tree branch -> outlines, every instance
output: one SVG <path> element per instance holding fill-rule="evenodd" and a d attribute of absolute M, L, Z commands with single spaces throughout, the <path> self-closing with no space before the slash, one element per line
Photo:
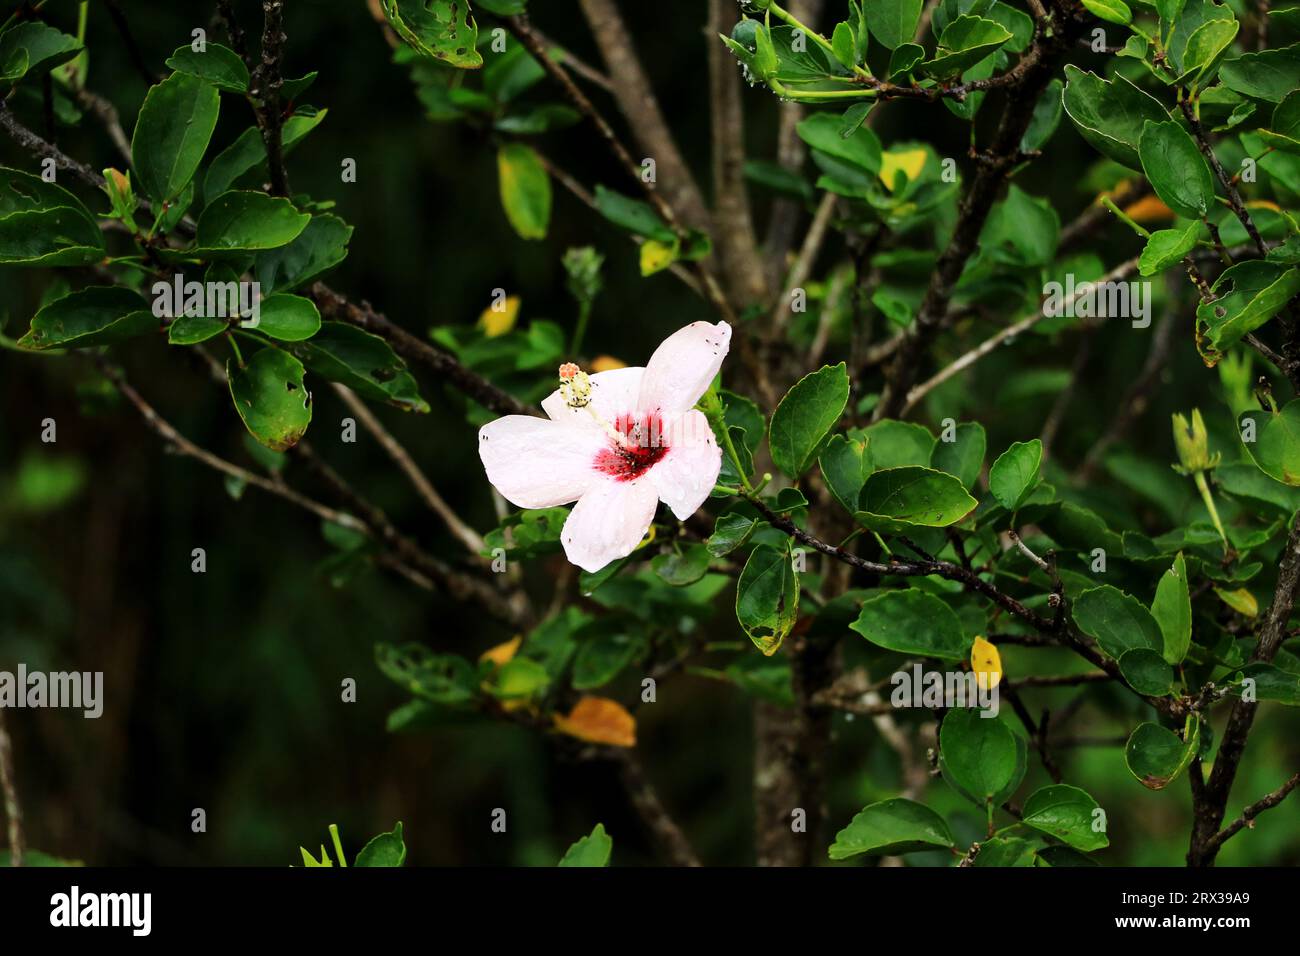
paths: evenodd
<path fill-rule="evenodd" d="M 8 840 L 10 852 L 10 865 L 15 867 L 22 866 L 24 862 L 25 843 L 22 808 L 18 797 L 12 752 L 12 741 L 7 730 L 5 709 L 0 706 L 0 794 L 3 798 L 4 808 L 7 821 Z"/>
<path fill-rule="evenodd" d="M 1298 772 L 1275 791 L 1244 809 L 1242 816 L 1213 837 L 1207 844 L 1207 851 L 1213 854 L 1218 852 L 1224 842 L 1244 828 L 1254 828 L 1253 820 L 1260 814 L 1278 805 L 1293 791 L 1300 785 L 1300 772 Z"/>
<path fill-rule="evenodd" d="M 335 382 L 334 389 L 355 416 L 372 434 L 387 454 L 403 473 L 425 503 L 443 522 L 451 533 L 466 549 L 473 558 L 479 557 L 484 547 L 483 538 L 463 521 L 447 504 L 406 450 L 383 425 L 365 402 L 350 389 Z"/>
<path fill-rule="evenodd" d="M 283 31 L 283 0 L 263 0 L 264 27 L 262 40 L 260 65 L 253 71 L 250 95 L 262 101 L 256 112 L 266 151 L 270 178 L 270 194 L 286 197 L 290 194 L 284 159 L 282 135 L 282 112 L 280 92 L 283 82 L 281 63 L 286 36 Z"/>

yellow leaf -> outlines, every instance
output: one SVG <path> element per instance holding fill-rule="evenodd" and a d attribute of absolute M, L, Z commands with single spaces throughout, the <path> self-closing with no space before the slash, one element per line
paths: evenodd
<path fill-rule="evenodd" d="M 554 720 L 556 729 L 560 732 L 590 743 L 627 747 L 635 746 L 636 720 L 620 703 L 607 698 L 583 696 L 567 716 L 556 716 Z"/>
<path fill-rule="evenodd" d="M 1243 587 L 1230 591 L 1216 587 L 1213 589 L 1223 602 L 1239 613 L 1252 618 L 1258 616 L 1259 608 L 1257 600 L 1251 592 Z"/>
<path fill-rule="evenodd" d="M 1162 201 L 1154 195 L 1150 195 L 1138 200 L 1127 207 L 1124 212 L 1135 221 L 1141 223 L 1172 221 L 1175 217 L 1174 212 Z"/>
<path fill-rule="evenodd" d="M 515 324 L 522 300 L 517 296 L 508 296 L 499 306 L 496 302 L 483 311 L 478 320 L 479 327 L 483 329 L 488 338 L 498 337 L 511 331 Z"/>
<path fill-rule="evenodd" d="M 499 667 L 510 661 L 515 655 L 522 643 L 522 636 L 518 636 L 511 640 L 495 646 L 484 652 L 479 658 L 479 662 L 489 661 Z"/>
<path fill-rule="evenodd" d="M 990 688 L 997 686 L 1001 679 L 1003 670 L 1000 655 L 995 645 L 984 638 L 977 636 L 973 643 L 970 660 L 971 669 L 977 676 L 977 680 L 981 687 L 986 686 Z"/>
<path fill-rule="evenodd" d="M 627 367 L 626 363 L 619 359 L 609 355 L 599 355 L 591 363 L 591 370 L 594 372 L 610 371 Z"/>
<path fill-rule="evenodd" d="M 926 151 L 922 149 L 901 151 L 887 151 L 883 153 L 879 177 L 889 190 L 894 191 L 919 177 L 927 157 Z M 900 183 L 897 175 L 901 172 L 907 176 L 906 181 Z"/>
<path fill-rule="evenodd" d="M 649 276 L 666 268 L 678 258 L 678 245 L 676 241 L 670 244 L 647 238 L 640 246 L 640 268 L 642 276 Z"/>

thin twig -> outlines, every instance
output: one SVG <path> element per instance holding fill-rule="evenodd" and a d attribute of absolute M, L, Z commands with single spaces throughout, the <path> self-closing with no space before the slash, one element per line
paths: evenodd
<path fill-rule="evenodd" d="M 282 114 L 280 93 L 283 82 L 281 63 L 286 37 L 283 31 L 283 0 L 263 0 L 264 27 L 262 40 L 260 65 L 253 72 L 250 94 L 262 102 L 257 110 L 258 122 L 266 149 L 270 179 L 270 193 L 277 196 L 289 196 L 289 185 L 285 167 L 282 134 Z"/>
<path fill-rule="evenodd" d="M 13 758 L 12 741 L 7 730 L 5 709 L 0 706 L 0 793 L 3 797 L 4 808 L 6 817 L 11 866 L 22 866 L 24 862 L 25 842 L 22 807 L 18 797 Z"/>
<path fill-rule="evenodd" d="M 383 425 L 365 402 L 344 385 L 335 383 L 334 389 L 355 416 L 374 436 L 384 450 L 403 473 L 427 506 L 441 519 L 453 536 L 462 543 L 472 557 L 479 557 L 484 547 L 483 538 L 463 521 L 444 500 L 406 450 Z"/>
<path fill-rule="evenodd" d="M 1253 828 L 1255 817 L 1267 810 L 1277 806 L 1293 791 L 1300 785 L 1300 772 L 1298 772 L 1276 790 L 1243 810 L 1242 816 L 1226 827 L 1212 838 L 1207 845 L 1207 852 L 1216 853 L 1223 843 L 1244 828 Z"/>

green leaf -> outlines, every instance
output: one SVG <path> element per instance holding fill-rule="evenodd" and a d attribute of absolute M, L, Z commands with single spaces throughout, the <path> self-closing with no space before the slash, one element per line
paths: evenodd
<path fill-rule="evenodd" d="M 836 58 L 845 68 L 852 69 L 856 64 L 856 44 L 852 26 L 847 22 L 840 22 L 835 26 L 832 36 L 832 50 Z"/>
<path fill-rule="evenodd" d="M 864 484 L 855 518 L 862 526 L 880 533 L 905 534 L 913 527 L 945 527 L 959 521 L 974 509 L 978 503 L 966 491 L 960 480 L 951 475 L 921 467 L 905 467 L 875 471 Z"/>
<path fill-rule="evenodd" d="M 1275 414 L 1269 411 L 1255 410 L 1244 413 L 1241 418 L 1242 427 L 1248 419 L 1254 422 L 1255 440 L 1243 442 L 1244 447 L 1260 470 L 1275 480 L 1291 486 L 1300 486 L 1300 399 L 1294 399 Z"/>
<path fill-rule="evenodd" d="M 28 74 L 43 75 L 58 66 L 75 58 L 82 51 L 82 44 L 73 37 L 38 21 L 29 21 L 16 24 L 0 34 L 0 81 L 7 86 L 14 84 Z"/>
<path fill-rule="evenodd" d="M 1146 121 L 1138 146 L 1142 168 L 1160 199 L 1181 216 L 1195 219 L 1204 217 L 1214 203 L 1214 190 L 1210 170 L 1191 135 L 1177 122 L 1170 120 L 1162 122 Z"/>
<path fill-rule="evenodd" d="M 1181 68 L 1183 76 L 1193 75 L 1189 84 L 1193 88 L 1204 85 L 1210 81 L 1218 70 L 1220 62 L 1239 30 L 1239 23 L 1234 19 L 1211 19 L 1201 24 L 1189 35 L 1182 59 Z"/>
<path fill-rule="evenodd" d="M 397 35 L 422 56 L 432 57 L 451 66 L 462 69 L 475 69 L 483 66 L 483 60 L 477 49 L 478 31 L 468 0 L 381 0 L 382 9 Z"/>
<path fill-rule="evenodd" d="M 248 93 L 250 79 L 249 71 L 241 58 L 232 50 L 222 45 L 208 42 L 203 52 L 195 51 L 191 45 L 185 45 L 179 48 L 165 62 L 173 71 L 190 75 L 207 82 L 221 90 L 238 93 Z"/>
<path fill-rule="evenodd" d="M 847 137 L 843 132 L 843 118 L 832 112 L 817 112 L 807 117 L 798 124 L 797 129 L 800 137 L 813 149 L 847 163 L 859 170 L 874 176 L 880 172 L 882 150 L 880 140 L 870 128 L 859 124 Z"/>
<path fill-rule="evenodd" d="M 1109 81 L 1071 65 L 1065 65 L 1067 83 L 1063 96 L 1064 110 L 1086 141 L 1104 155 L 1134 170 L 1141 168 L 1138 146 L 1146 121 L 1162 122 L 1168 119 L 1169 113 L 1158 101 L 1120 74 Z"/>
<path fill-rule="evenodd" d="M 1010 512 L 1015 512 L 1024 502 L 1038 482 L 1042 453 L 1042 443 L 1038 438 L 1027 442 L 1013 443 L 991 466 L 989 474 L 989 488 L 994 497 Z"/>
<path fill-rule="evenodd" d="M 1233 677 L 1237 680 L 1251 679 L 1254 683 L 1254 697 L 1260 701 L 1274 701 L 1290 706 L 1300 706 L 1300 675 L 1284 671 L 1274 665 L 1261 662 L 1256 662 L 1248 665 Z M 1239 696 L 1243 693 L 1241 687 L 1230 688 L 1234 694 Z"/>
<path fill-rule="evenodd" d="M 652 568 L 659 577 L 672 586 L 681 587 L 694 583 L 702 578 L 708 569 L 712 554 L 703 544 L 688 545 L 682 552 L 673 551 L 655 556 L 651 563 Z"/>
<path fill-rule="evenodd" d="M 370 840 L 357 856 L 354 865 L 358 867 L 402 867 L 406 858 L 406 849 L 403 838 L 402 823 L 398 820 L 392 832 L 380 834 Z"/>
<path fill-rule="evenodd" d="M 1035 844 L 1027 840 L 1013 837 L 995 837 L 984 842 L 972 864 L 975 867 L 1031 867 L 1035 865 Z"/>
<path fill-rule="evenodd" d="M 76 207 L 55 208 L 14 212 L 0 219 L 0 264 L 33 267 L 56 266 L 86 266 L 100 262 L 106 255 L 102 233 L 90 218 Z"/>
<path fill-rule="evenodd" d="M 954 661 L 966 661 L 974 638 L 966 635 L 958 617 L 944 601 L 915 587 L 901 590 L 891 590 L 863 602 L 859 616 L 849 627 L 875 645 L 901 653 Z"/>
<path fill-rule="evenodd" d="M 338 217 L 326 214 L 313 216 L 302 232 L 291 242 L 283 246 L 258 253 L 255 265 L 256 274 L 264 294 L 291 290 L 313 282 L 342 262 L 346 257 L 353 228 Z"/>
<path fill-rule="evenodd" d="M 624 670 L 644 649 L 644 642 L 628 634 L 616 633 L 599 633 L 584 640 L 580 645 L 574 660 L 572 685 L 575 690 L 589 690 L 602 687 Z"/>
<path fill-rule="evenodd" d="M 863 484 L 872 471 L 872 459 L 866 439 L 847 438 L 842 435 L 832 435 L 819 457 L 820 469 L 828 487 L 839 502 L 850 513 L 857 511 L 857 503 Z"/>
<path fill-rule="evenodd" d="M 953 442 L 943 441 L 943 434 L 933 448 L 929 465 L 934 469 L 957 477 L 966 489 L 972 488 L 981 473 L 986 450 L 986 435 L 982 425 L 972 422 L 966 422 L 956 425 Z"/>
<path fill-rule="evenodd" d="M 1220 65 L 1219 76 L 1224 85 L 1237 92 L 1250 97 L 1279 104 L 1288 95 L 1300 88 L 1300 43 L 1288 47 L 1251 52 L 1225 61 Z"/>
<path fill-rule="evenodd" d="M 902 44 L 894 50 L 891 56 L 888 70 L 891 79 L 897 79 L 913 71 L 924 61 L 926 54 L 925 48 L 918 44 L 908 42 Z"/>
<path fill-rule="evenodd" d="M 248 430 L 259 442 L 275 451 L 284 451 L 296 444 L 305 433 L 312 417 L 311 395 L 304 385 L 304 367 L 298 360 L 281 349 L 267 347 L 258 352 L 241 368 L 227 364 L 230 391 L 235 407 Z"/>
<path fill-rule="evenodd" d="M 738 512 L 728 512 L 717 519 L 714 532 L 705 543 L 710 554 L 720 557 L 730 553 L 745 544 L 760 523 L 758 520 Z"/>
<path fill-rule="evenodd" d="M 479 678 L 474 666 L 465 658 L 453 655 L 437 655 L 424 645 L 414 643 L 398 646 L 381 642 L 375 646 L 375 659 L 380 672 L 416 697 L 436 704 L 454 706 L 472 701 L 479 694 Z"/>
<path fill-rule="evenodd" d="M 1171 665 L 1181 664 L 1189 648 L 1192 630 L 1192 616 L 1186 565 L 1183 553 L 1179 552 L 1172 567 L 1163 574 L 1150 609 L 1162 633 L 1164 659 Z"/>
<path fill-rule="evenodd" d="M 282 341 L 295 342 L 309 339 L 320 330 L 321 320 L 318 310 L 311 300 L 298 296 L 286 294 L 276 294 L 265 298 L 260 305 L 260 316 L 257 326 L 247 325 L 270 337 Z"/>
<path fill-rule="evenodd" d="M 1169 729 L 1150 722 L 1139 724 L 1130 735 L 1125 747 L 1125 764 L 1135 778 L 1149 789 L 1158 790 L 1165 788 L 1188 766 L 1197 749 L 1199 737 L 1196 731 L 1199 722 L 1194 718 L 1188 723 L 1192 731 L 1186 743 Z"/>
<path fill-rule="evenodd" d="M 671 243 L 677 239 L 676 235 L 648 204 L 614 192 L 601 185 L 596 185 L 595 208 L 609 221 L 635 234 L 664 243 Z"/>
<path fill-rule="evenodd" d="M 904 44 L 912 41 L 920 18 L 922 7 L 922 0 L 864 0 L 863 8 L 871 35 L 887 49 L 896 50 Z"/>
<path fill-rule="evenodd" d="M 1038 99 L 1029 125 L 1022 137 L 1020 149 L 1023 153 L 1042 149 L 1052 137 L 1058 127 L 1063 110 L 1062 104 L 1063 84 L 1059 79 L 1053 79 Z"/>
<path fill-rule="evenodd" d="M 242 177 L 265 165 L 267 156 L 264 141 L 259 129 L 250 126 L 235 141 L 212 160 L 203 181 L 203 193 L 205 200 L 209 201 L 226 192 Z M 328 109 L 297 112 L 285 121 L 282 127 L 282 147 L 286 155 L 291 152 L 293 147 L 324 120 L 328 114 Z"/>
<path fill-rule="evenodd" d="M 870 446 L 872 464 L 878 470 L 915 466 L 926 466 L 930 465 L 936 438 L 924 426 L 914 423 L 885 419 L 868 427 L 862 434 Z"/>
<path fill-rule="evenodd" d="M 1300 155 L 1300 90 L 1296 90 L 1285 97 L 1274 110 L 1269 129 L 1258 131 L 1266 144 L 1276 149 L 1296 155 Z"/>
<path fill-rule="evenodd" d="M 602 824 L 598 823 L 589 835 L 581 838 L 572 844 L 558 864 L 559 867 L 605 867 L 609 865 L 613 845 L 612 838 L 608 836 Z"/>
<path fill-rule="evenodd" d="M 396 355 L 385 340 L 346 323 L 323 322 L 319 332 L 309 340 L 291 347 L 295 355 L 316 375 L 345 385 L 364 398 L 374 401 L 387 402 L 408 411 L 427 412 L 430 408 L 419 393 L 418 386 L 403 360 Z"/>
<path fill-rule="evenodd" d="M 1023 808 L 1023 823 L 1033 828 L 1050 835 L 1076 849 L 1087 852 L 1109 846 L 1106 833 L 1094 831 L 1094 812 L 1099 807 L 1089 794 L 1078 788 L 1066 785 L 1052 785 L 1036 790 L 1026 801 Z"/>
<path fill-rule="evenodd" d="M 1200 221 L 1189 222 L 1184 228 L 1174 228 L 1157 231 L 1151 234 L 1139 258 L 1139 271 L 1142 276 L 1151 276 L 1179 263 L 1195 248 L 1203 227 Z"/>
<path fill-rule="evenodd" d="M 136 293 L 120 287 L 91 287 L 66 295 L 47 304 L 33 317 L 29 330 L 18 342 L 19 347 L 34 350 L 81 348 L 110 344 L 160 329 L 160 320 L 154 316 L 144 300 Z"/>
<path fill-rule="evenodd" d="M 1004 27 L 995 21 L 972 15 L 961 15 L 947 24 L 939 38 L 936 54 L 932 59 L 922 64 L 922 70 L 930 76 L 937 78 L 947 78 L 964 72 L 991 55 L 1013 38 L 1012 34 Z"/>
<path fill-rule="evenodd" d="M 544 239 L 547 233 L 551 212 L 552 196 L 549 176 L 536 152 L 530 147 L 521 143 L 509 143 L 498 150 L 498 164 L 500 195 L 503 207 L 513 228 L 523 239 Z"/>
<path fill-rule="evenodd" d="M 1129 24 L 1132 20 L 1132 12 L 1123 0 L 1082 0 L 1084 8 L 1102 20 L 1122 26 Z"/>
<path fill-rule="evenodd" d="M 765 656 L 774 655 L 798 619 L 799 584 L 789 553 L 766 546 L 759 546 L 751 553 L 737 583 L 736 612 L 738 621 L 748 637 Z"/>
<path fill-rule="evenodd" d="M 227 319 L 198 316 L 179 316 L 168 327 L 168 340 L 171 345 L 186 346 L 198 344 L 211 339 L 224 332 L 228 327 Z"/>
<path fill-rule="evenodd" d="M 859 812 L 846 827 L 838 832 L 829 850 L 829 859 L 838 861 L 865 854 L 874 856 L 895 855 L 935 848 L 951 848 L 956 845 L 953 837 L 942 817 L 925 805 L 903 798 L 895 798 L 869 805 Z"/>
<path fill-rule="evenodd" d="M 207 148 L 216 125 L 220 107 L 220 95 L 214 86 L 187 74 L 177 73 L 149 89 L 139 113 L 132 141 L 132 161 L 137 183 L 150 198 L 165 203 L 176 198 L 192 180 Z"/>
<path fill-rule="evenodd" d="M 977 709 L 955 708 L 946 713 L 940 731 L 940 749 L 944 772 L 961 791 L 972 796 L 982 805 L 1004 790 L 1015 776 L 1017 767 L 1017 750 L 1014 734 L 996 717 L 983 717 Z"/>
<path fill-rule="evenodd" d="M 768 437 L 771 456 L 775 466 L 791 478 L 798 478 L 813 464 L 823 443 L 844 412 L 849 395 L 849 381 L 845 362 L 834 366 L 827 366 L 805 376 L 791 388 L 778 405 L 772 416 Z"/>
<path fill-rule="evenodd" d="M 1222 352 L 1239 342 L 1243 337 L 1263 325 L 1284 308 L 1289 300 L 1300 293 L 1300 268 L 1252 259 L 1226 269 L 1211 287 L 1217 298 L 1200 304 L 1197 309 L 1197 324 L 1204 338 L 1204 345 L 1211 353 Z"/>
<path fill-rule="evenodd" d="M 525 657 L 516 657 L 496 669 L 487 683 L 486 690 L 494 697 L 505 700 L 518 700 L 534 696 L 544 690 L 551 682 L 550 674 L 542 663 Z"/>
<path fill-rule="evenodd" d="M 1140 694 L 1156 697 L 1162 697 L 1172 693 L 1174 678 L 1173 669 L 1161 654 L 1148 648 L 1134 648 L 1123 653 L 1118 660 L 1120 670 L 1126 682 Z"/>
<path fill-rule="evenodd" d="M 230 191 L 210 202 L 198 219 L 196 230 L 196 248 L 188 254 L 204 258 L 224 258 L 237 257 L 244 252 L 278 248 L 289 244 L 305 230 L 311 218 L 308 214 L 301 213 L 286 199 L 252 191 Z"/>
<path fill-rule="evenodd" d="M 1148 610 L 1133 597 L 1110 585 L 1104 585 L 1083 592 L 1074 603 L 1073 618 L 1077 626 L 1085 633 L 1094 638 L 1108 655 L 1118 660 L 1126 651 L 1136 648 L 1145 648 L 1158 652 L 1162 651 L 1162 637 L 1158 626 Z"/>

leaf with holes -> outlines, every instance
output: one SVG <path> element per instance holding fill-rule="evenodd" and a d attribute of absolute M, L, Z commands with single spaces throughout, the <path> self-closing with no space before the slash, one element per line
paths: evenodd
<path fill-rule="evenodd" d="M 474 69 L 482 67 L 483 61 L 477 49 L 478 31 L 468 0 L 382 0 L 382 9 L 394 31 L 419 54 L 430 57 L 459 69 Z"/>
<path fill-rule="evenodd" d="M 253 356 L 242 369 L 228 362 L 227 371 L 232 400 L 249 433 L 261 443 L 275 451 L 284 451 L 298 443 L 305 433 L 312 418 L 312 397 L 304 384 L 304 366 L 296 359 L 279 348 L 264 348 Z"/>

